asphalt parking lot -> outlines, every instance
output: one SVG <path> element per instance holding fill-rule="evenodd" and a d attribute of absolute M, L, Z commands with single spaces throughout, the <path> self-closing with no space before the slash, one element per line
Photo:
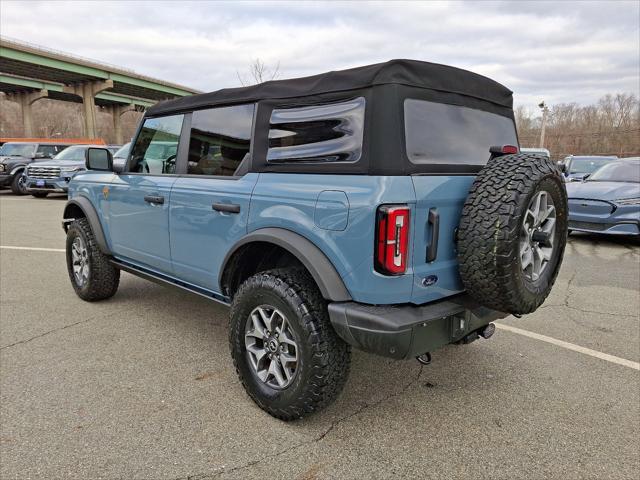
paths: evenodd
<path fill-rule="evenodd" d="M 555 343 L 501 328 L 492 339 L 462 347 L 453 346 L 434 353 L 433 365 L 422 367 L 415 361 L 398 362 L 354 351 L 351 377 L 337 403 L 317 415 L 288 424 L 271 418 L 252 403 L 239 384 L 228 353 L 226 308 L 190 294 L 174 291 L 124 273 L 118 294 L 110 300 L 89 305 L 76 297 L 69 283 L 64 258 L 64 233 L 59 225 L 65 198 L 33 199 L 0 193 L 0 477 L 56 479 L 224 479 L 425 478 L 636 479 L 640 466 L 640 278 L 640 246 L 626 241 L 579 235 L 571 237 L 558 281 L 547 303 L 533 315 L 503 320 L 499 323 L 562 341 Z M 588 354 L 570 349 L 573 345 L 589 349 Z"/>

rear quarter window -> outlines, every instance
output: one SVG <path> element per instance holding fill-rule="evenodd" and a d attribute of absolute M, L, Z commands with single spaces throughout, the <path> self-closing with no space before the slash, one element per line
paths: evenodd
<path fill-rule="evenodd" d="M 449 165 L 453 164 L 474 165 L 485 165 L 490 157 L 489 150 L 491 146 L 502 145 L 517 145 L 517 137 L 514 123 L 512 119 L 489 112 L 466 107 L 414 99 L 405 99 L 404 106 L 405 140 L 407 156 L 413 164 L 432 164 Z"/>
<path fill-rule="evenodd" d="M 300 163 L 355 162 L 359 160 L 362 154 L 365 106 L 364 96 L 350 100 L 331 104 L 273 109 L 270 120 L 269 141 L 267 161 L 272 164 L 292 162 Z"/>

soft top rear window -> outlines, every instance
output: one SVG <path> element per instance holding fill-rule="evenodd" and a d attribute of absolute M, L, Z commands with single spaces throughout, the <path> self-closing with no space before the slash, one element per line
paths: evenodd
<path fill-rule="evenodd" d="M 514 121 L 507 117 L 472 108 L 414 99 L 405 99 L 404 106 L 405 140 L 408 158 L 413 164 L 464 165 L 485 165 L 490 157 L 489 150 L 491 146 L 502 145 L 518 145 Z"/>

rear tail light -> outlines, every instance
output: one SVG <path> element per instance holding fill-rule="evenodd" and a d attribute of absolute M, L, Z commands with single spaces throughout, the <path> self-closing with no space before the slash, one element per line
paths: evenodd
<path fill-rule="evenodd" d="M 379 207 L 377 213 L 376 236 L 375 269 L 380 273 L 387 275 L 401 275 L 405 273 L 407 268 L 410 210 L 408 206 L 404 205 L 385 205 Z"/>

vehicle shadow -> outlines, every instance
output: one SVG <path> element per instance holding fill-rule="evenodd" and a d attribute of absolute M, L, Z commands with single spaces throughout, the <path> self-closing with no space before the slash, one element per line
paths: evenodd
<path fill-rule="evenodd" d="M 447 389 L 447 396 L 457 389 L 480 389 L 487 369 L 487 355 L 485 350 L 483 361 L 478 349 L 456 346 L 448 346 L 435 353 L 436 366 L 424 367 L 414 360 L 399 361 L 353 350 L 350 373 L 344 390 L 335 403 L 317 414 L 308 416 L 300 421 L 288 424 L 288 428 L 311 434 L 321 438 L 337 424 L 367 409 L 388 404 L 398 411 L 411 405 L 413 401 L 402 401 L 401 397 L 409 398 L 413 395 L 426 395 L 437 398 L 441 392 L 439 387 L 444 377 L 458 378 Z M 126 275 L 117 294 L 108 302 L 131 311 L 135 310 L 144 316 L 156 312 L 162 312 L 155 321 L 173 329 L 183 338 L 199 338 L 212 349 L 211 355 L 218 359 L 226 359 L 226 364 L 220 368 L 222 379 L 218 375 L 217 382 L 238 397 L 237 402 L 247 402 L 247 408 L 258 410 L 245 395 L 236 376 L 229 353 L 228 337 L 229 311 L 227 307 L 190 293 L 172 289 Z M 497 361 L 493 366 L 501 372 Z M 510 379 L 502 379 L 506 383 L 514 381 Z M 265 413 L 265 419 L 271 420 Z"/>

